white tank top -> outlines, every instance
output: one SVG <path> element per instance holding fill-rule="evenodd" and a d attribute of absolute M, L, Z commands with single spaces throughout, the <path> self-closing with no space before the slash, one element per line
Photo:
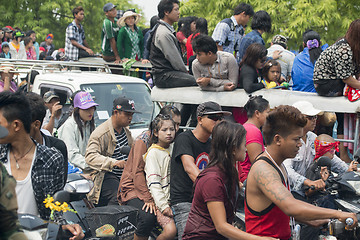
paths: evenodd
<path fill-rule="evenodd" d="M 32 185 L 31 174 L 33 165 L 36 155 L 36 147 L 35 149 L 34 156 L 32 160 L 31 166 L 29 172 L 24 180 L 18 181 L 17 179 L 16 189 L 15 187 L 17 197 L 18 209 L 17 213 L 24 214 L 31 214 L 39 216 L 37 205 L 35 199 L 34 191 Z M 10 151 L 9 149 L 7 156 L 8 161 L 4 164 L 9 174 L 12 175 L 10 163 Z"/>

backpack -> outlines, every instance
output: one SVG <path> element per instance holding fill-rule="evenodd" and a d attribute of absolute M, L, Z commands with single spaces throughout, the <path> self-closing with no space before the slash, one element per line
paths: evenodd
<path fill-rule="evenodd" d="M 234 32 L 235 30 L 236 29 L 234 24 L 231 18 L 226 18 L 221 21 L 221 23 L 226 23 L 229 27 L 231 32 Z M 225 41 L 224 46 L 229 46 L 230 42 L 228 38 L 228 36 Z M 244 34 L 244 30 L 243 28 L 239 30 L 240 35 L 243 35 Z M 236 45 L 234 48 L 236 49 Z"/>

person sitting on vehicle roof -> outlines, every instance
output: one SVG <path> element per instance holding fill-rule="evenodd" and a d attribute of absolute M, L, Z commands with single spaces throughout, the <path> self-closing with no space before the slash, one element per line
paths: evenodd
<path fill-rule="evenodd" d="M 16 31 L 14 35 L 12 41 L 9 43 L 10 49 L 11 58 L 14 59 L 27 59 L 25 48 L 24 44 L 21 41 L 24 36 L 20 31 Z"/>
<path fill-rule="evenodd" d="M 128 156 L 122 153 L 121 149 L 125 146 L 132 146 L 133 141 L 130 130 L 128 128 L 132 120 L 134 113 L 139 113 L 135 109 L 135 104 L 133 100 L 122 97 L 118 97 L 113 102 L 113 107 L 112 116 L 93 131 L 90 137 L 86 151 L 85 157 L 86 163 L 94 170 L 90 173 L 95 185 L 88 195 L 90 201 L 99 206 L 114 205 L 118 205 L 117 194 L 118 187 Z"/>
<path fill-rule="evenodd" d="M 118 34 L 117 39 L 117 47 L 120 58 L 125 62 L 129 59 L 136 59 L 137 61 L 141 61 L 143 56 L 143 50 L 144 52 L 143 46 L 144 46 L 143 42 L 144 40 L 141 29 L 136 25 L 138 23 L 141 16 L 138 14 L 128 9 L 124 14 L 117 22 L 118 26 L 121 27 Z"/>
<path fill-rule="evenodd" d="M 85 157 L 86 148 L 91 134 L 95 128 L 94 113 L 98 104 L 94 102 L 94 101 L 90 93 L 82 91 L 76 94 L 74 98 L 74 109 L 72 114 L 58 130 L 58 137 L 64 141 L 67 146 L 69 161 L 71 163 L 75 166 L 81 169 L 85 172 L 90 170 L 89 166 L 86 164 Z"/>
<path fill-rule="evenodd" d="M 306 178 L 305 174 L 310 165 L 313 161 L 315 157 L 315 146 L 314 142 L 317 136 L 316 134 L 312 132 L 315 129 L 317 116 L 322 113 L 319 109 L 315 109 L 311 103 L 307 101 L 299 101 L 293 104 L 294 108 L 295 107 L 306 117 L 307 121 L 306 125 L 304 127 L 304 135 L 300 140 L 302 143 L 298 153 L 294 158 L 285 160 L 284 164 L 287 170 L 290 183 L 291 190 L 301 190 L 305 186 L 309 187 L 314 186 L 315 190 L 324 189 L 325 183 L 321 179 L 314 181 Z M 332 165 L 331 168 L 333 172 L 340 173 L 353 169 L 350 167 L 343 161 L 338 157 L 334 155 L 331 162 Z"/>
<path fill-rule="evenodd" d="M 66 29 L 65 44 L 65 56 L 70 60 L 76 61 L 80 58 L 89 57 L 94 54 L 90 48 L 85 38 L 85 33 L 82 25 L 81 24 L 84 18 L 84 9 L 80 6 L 76 6 L 72 11 L 74 19 L 68 26 Z"/>
<path fill-rule="evenodd" d="M 55 49 L 54 45 L 52 44 L 54 37 L 54 35 L 50 33 L 46 36 L 46 37 L 44 42 L 41 42 L 40 47 L 43 47 L 45 49 L 46 55 L 47 56 L 51 56 L 52 53 Z"/>
<path fill-rule="evenodd" d="M 293 90 L 295 91 L 312 92 L 316 92 L 313 80 L 314 66 L 322 51 L 328 47 L 328 44 L 321 45 L 320 35 L 315 31 L 311 30 L 308 30 L 303 33 L 303 44 L 304 48 L 302 52 L 297 55 L 294 60 L 291 76 L 293 81 Z"/>
<path fill-rule="evenodd" d="M 217 50 L 216 42 L 209 36 L 205 35 L 200 35 L 193 40 L 192 45 L 193 49 L 197 56 L 193 63 L 192 67 L 193 73 L 197 83 L 202 90 L 213 91 L 231 91 L 235 89 L 237 85 L 238 77 L 238 66 L 235 57 L 230 53 Z"/>
<path fill-rule="evenodd" d="M 11 59 L 10 48 L 9 43 L 7 42 L 2 42 L 1 47 L 2 52 L 0 54 L 0 58 L 2 58 Z"/>
<path fill-rule="evenodd" d="M 152 65 L 155 85 L 160 88 L 170 88 L 179 87 L 196 86 L 195 78 L 189 74 L 184 63 L 181 55 L 181 51 L 179 43 L 175 35 L 175 31 L 172 25 L 179 20 L 179 0 L 161 0 L 158 6 L 158 10 L 160 19 L 153 30 L 149 39 L 150 49 L 150 61 Z"/>

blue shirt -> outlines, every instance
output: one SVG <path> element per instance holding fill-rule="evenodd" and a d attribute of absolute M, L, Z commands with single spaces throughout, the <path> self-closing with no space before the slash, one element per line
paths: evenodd
<path fill-rule="evenodd" d="M 253 30 L 253 31 L 245 35 L 242 39 L 240 43 L 239 50 L 237 58 L 238 58 L 238 62 L 240 62 L 245 54 L 246 51 L 249 46 L 254 43 L 258 43 L 264 45 L 265 45 L 265 43 L 261 35 L 257 30 Z"/>
<path fill-rule="evenodd" d="M 291 88 L 295 91 L 312 92 L 316 92 L 314 85 L 313 79 L 314 65 L 310 60 L 309 49 L 306 47 L 304 50 L 295 57 L 291 74 L 293 82 L 293 88 Z M 326 44 L 322 46 L 322 50 L 325 50 L 328 46 L 328 44 Z"/>
<path fill-rule="evenodd" d="M 239 51 L 239 47 L 243 34 L 244 31 L 243 26 L 238 24 L 234 16 L 233 16 L 229 19 L 231 19 L 234 25 L 235 28 L 232 32 L 230 26 L 226 23 L 222 21 L 217 24 L 212 35 L 213 40 L 218 43 L 218 45 L 223 47 L 223 51 L 228 52 L 234 54 L 234 50 L 236 53 Z"/>

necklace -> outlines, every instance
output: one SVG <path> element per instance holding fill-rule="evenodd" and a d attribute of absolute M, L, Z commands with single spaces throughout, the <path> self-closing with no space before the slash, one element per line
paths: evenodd
<path fill-rule="evenodd" d="M 288 183 L 287 179 L 286 179 L 284 174 L 281 168 L 280 167 L 275 161 L 272 157 L 267 150 L 268 149 L 265 149 L 265 153 L 269 156 L 270 159 L 280 171 L 283 177 L 286 184 L 287 189 L 288 187 Z"/>
<path fill-rule="evenodd" d="M 20 167 L 18 163 L 18 161 L 25 157 L 30 151 L 32 149 L 33 145 L 32 143 L 30 147 L 25 154 L 19 158 L 16 158 L 13 152 L 12 154 L 16 162 L 16 169 L 19 169 Z"/>

